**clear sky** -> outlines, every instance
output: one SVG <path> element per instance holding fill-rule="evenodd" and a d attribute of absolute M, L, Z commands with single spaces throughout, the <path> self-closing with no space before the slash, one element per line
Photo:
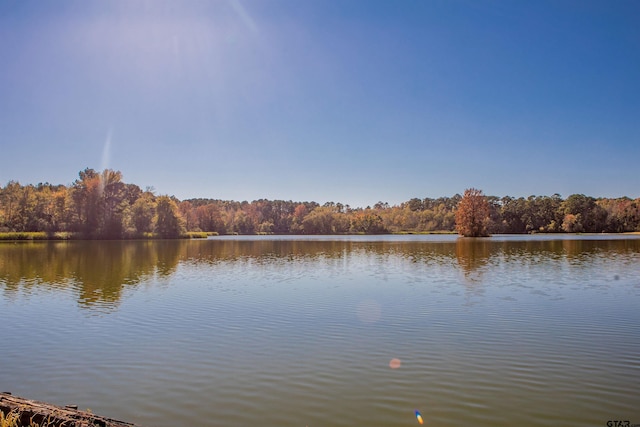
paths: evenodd
<path fill-rule="evenodd" d="M 473 186 L 498 197 L 581 193 L 597 197 L 640 197 L 640 1 L 399 0 L 250 0 L 171 1 L 87 0 L 69 1 L 3 0 L 0 4 L 0 182 L 71 184 L 84 167 L 121 170 L 125 182 L 154 187 L 157 194 L 252 201 L 259 198 L 342 203 L 363 207 L 381 201 L 394 204 L 414 198 L 451 196 Z"/>

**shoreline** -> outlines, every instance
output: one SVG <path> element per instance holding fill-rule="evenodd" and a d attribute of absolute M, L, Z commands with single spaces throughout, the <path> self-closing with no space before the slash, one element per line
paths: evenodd
<path fill-rule="evenodd" d="M 220 234 L 216 232 L 188 232 L 173 238 L 169 238 L 150 233 L 143 235 L 115 238 L 102 238 L 88 237 L 80 233 L 68 232 L 57 232 L 53 233 L 41 232 L 0 232 L 0 242 L 54 241 L 115 241 L 158 240 L 177 240 L 208 239 L 209 237 L 228 236 L 331 236 L 394 235 L 457 235 L 456 231 L 450 231 L 443 230 L 439 231 L 406 231 L 383 233 L 345 233 L 323 234 L 301 234 L 279 233 L 263 233 L 241 234 L 237 233 L 227 234 Z M 569 233 L 565 232 L 549 233 L 495 233 L 486 237 L 497 236 L 522 235 L 523 236 L 534 235 L 557 236 L 574 236 L 578 235 L 591 236 L 611 235 L 618 236 L 630 235 L 628 236 L 640 235 L 640 231 L 631 231 L 633 232 L 603 233 Z"/>

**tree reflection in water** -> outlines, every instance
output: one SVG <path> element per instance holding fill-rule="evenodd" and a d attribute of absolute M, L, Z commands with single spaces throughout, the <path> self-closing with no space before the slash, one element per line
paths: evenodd
<path fill-rule="evenodd" d="M 174 274 L 179 264 L 183 262 L 204 265 L 232 263 L 241 271 L 247 272 L 255 266 L 290 263 L 304 263 L 305 272 L 309 273 L 308 268 L 327 268 L 344 271 L 355 257 L 364 256 L 375 274 L 385 274 L 384 269 L 399 265 L 396 261 L 425 264 L 421 274 L 429 275 L 432 268 L 444 270 L 456 266 L 463 273 L 465 287 L 476 290 L 488 266 L 499 263 L 507 272 L 511 262 L 533 264 L 545 259 L 556 259 L 558 268 L 597 262 L 599 253 L 636 253 L 640 248 L 640 239 L 620 239 L 563 237 L 565 238 L 500 236 L 489 238 L 446 238 L 432 240 L 407 238 L 362 240 L 345 238 L 307 238 L 298 236 L 289 238 L 227 238 L 204 240 L 104 241 L 40 242 L 0 243 L 0 288 L 6 298 L 37 293 L 36 287 L 75 293 L 81 307 L 92 308 L 98 306 L 111 309 L 117 306 L 123 295 L 123 290 L 156 278 L 166 278 Z M 284 269 L 282 275 L 297 271 Z M 406 280 L 422 280 L 418 276 Z M 215 268 L 210 273 L 215 278 Z"/>
<path fill-rule="evenodd" d="M 492 244 L 485 238 L 459 238 L 456 242 L 456 247 L 455 251 L 458 264 L 460 268 L 463 272 L 466 279 L 472 282 L 480 281 L 482 277 L 482 268 L 487 265 L 492 254 Z"/>
<path fill-rule="evenodd" d="M 65 290 L 76 292 L 80 305 L 90 308 L 96 305 L 107 307 L 115 307 L 120 300 L 124 288 L 136 285 L 153 276 L 169 276 L 174 272 L 187 242 L 177 241 L 76 241 L 72 242 L 28 242 L 0 245 L 0 282 L 7 296 L 21 292 L 28 294 L 32 293 L 34 287 L 50 287 L 57 290 Z"/>

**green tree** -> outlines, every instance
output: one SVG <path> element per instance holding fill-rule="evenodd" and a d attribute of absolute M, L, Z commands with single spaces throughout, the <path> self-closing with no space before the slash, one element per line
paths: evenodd
<path fill-rule="evenodd" d="M 456 229 L 460 235 L 467 237 L 479 237 L 488 236 L 487 227 L 489 220 L 490 211 L 489 204 L 482 191 L 474 188 L 470 188 L 465 191 L 463 196 L 458 205 L 455 216 Z"/>
<path fill-rule="evenodd" d="M 423 201 L 421 199 L 417 198 L 413 198 L 406 202 L 406 204 L 411 211 L 420 211 L 424 209 Z"/>
<path fill-rule="evenodd" d="M 526 208 L 526 203 L 525 199 L 521 197 L 517 199 L 508 196 L 501 198 L 501 210 L 502 226 L 501 231 L 507 233 L 526 233 L 526 227 L 523 218 L 525 216 Z"/>
<path fill-rule="evenodd" d="M 545 232 L 556 232 L 560 231 L 561 225 L 563 218 L 561 211 L 562 200 L 560 195 L 556 193 L 551 196 L 542 196 L 537 199 L 536 204 L 540 226 L 539 230 Z"/>
<path fill-rule="evenodd" d="M 572 194 L 561 204 L 564 211 L 564 219 L 567 220 L 567 215 L 571 215 L 575 216 L 575 222 L 571 219 L 572 228 L 577 231 L 592 232 L 601 232 L 605 229 L 607 221 L 607 210 L 596 204 L 596 200 L 592 197 L 589 197 L 582 194 Z"/>

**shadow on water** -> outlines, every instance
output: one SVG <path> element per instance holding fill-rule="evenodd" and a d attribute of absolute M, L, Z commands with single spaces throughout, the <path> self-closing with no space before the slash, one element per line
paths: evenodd
<path fill-rule="evenodd" d="M 89 309 L 96 305 L 114 307 L 121 301 L 124 289 L 135 287 L 148 280 L 171 276 L 181 262 L 205 265 L 223 262 L 265 264 L 275 261 L 280 262 L 320 259 L 331 262 L 342 262 L 355 255 L 382 257 L 398 257 L 416 263 L 428 263 L 446 266 L 457 265 L 470 286 L 481 281 L 485 269 L 493 264 L 514 262 L 535 263 L 544 260 L 559 260 L 573 265 L 588 262 L 603 253 L 620 254 L 640 251 L 640 239 L 591 239 L 585 238 L 553 239 L 517 237 L 480 238 L 462 238 L 443 240 L 356 240 L 342 239 L 332 240 L 299 238 L 281 239 L 258 238 L 254 239 L 234 239 L 135 241 L 88 241 L 0 243 L 0 287 L 6 296 L 34 293 L 35 288 L 65 289 L 76 293 L 79 304 Z"/>

